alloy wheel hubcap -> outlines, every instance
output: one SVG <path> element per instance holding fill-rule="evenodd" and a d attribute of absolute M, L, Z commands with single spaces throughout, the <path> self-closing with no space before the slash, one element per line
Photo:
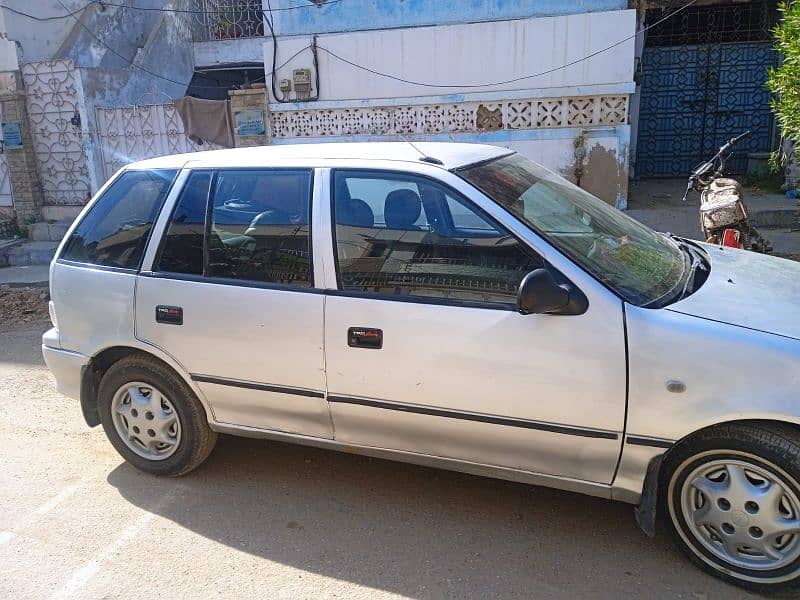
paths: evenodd
<path fill-rule="evenodd" d="M 181 440 L 181 428 L 177 413 L 168 398 L 152 385 L 141 382 L 131 382 L 120 387 L 114 395 L 111 407 L 112 419 L 118 435 L 129 448 L 141 457 L 151 460 L 163 460 L 175 453 Z"/>
<path fill-rule="evenodd" d="M 745 460 L 721 459 L 707 462 L 694 469 L 685 480 L 681 494 L 681 509 L 689 530 L 702 545 L 717 557 L 735 566 L 755 570 L 772 570 L 781 568 L 800 557 L 800 501 L 795 493 L 779 475 L 766 468 Z"/>

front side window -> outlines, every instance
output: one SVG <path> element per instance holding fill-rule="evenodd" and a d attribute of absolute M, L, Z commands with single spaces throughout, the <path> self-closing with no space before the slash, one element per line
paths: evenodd
<path fill-rule="evenodd" d="M 345 290 L 390 295 L 486 303 L 515 304 L 519 282 L 526 274 L 543 265 L 542 260 L 507 231 L 470 202 L 445 186 L 429 179 L 412 175 L 369 171 L 351 171 L 339 170 L 334 173 L 334 211 L 336 255 L 341 287 Z"/>
<path fill-rule="evenodd" d="M 96 202 L 71 235 L 60 258 L 96 265 L 129 269 L 138 269 L 155 219 L 177 174 L 176 170 L 150 170 L 146 171 L 128 171 L 121 174 Z"/>
<path fill-rule="evenodd" d="M 688 270 L 686 256 L 672 240 L 655 232 L 564 179 L 518 154 L 512 154 L 480 164 L 459 169 L 458 174 L 531 227 L 586 270 L 630 302 L 640 306 L 662 306 L 681 293 Z"/>
<path fill-rule="evenodd" d="M 221 278 L 308 287 L 312 285 L 310 234 L 311 172 L 306 170 L 243 170 L 219 170 L 214 178 L 211 171 L 195 171 L 190 176 L 173 213 L 164 241 L 156 269 L 162 271 Z"/>

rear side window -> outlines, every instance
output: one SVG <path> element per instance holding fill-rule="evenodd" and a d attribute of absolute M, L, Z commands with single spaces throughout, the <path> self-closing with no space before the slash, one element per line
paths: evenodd
<path fill-rule="evenodd" d="M 272 169 L 266 170 L 219 170 L 213 178 L 211 171 L 195 171 L 190 176 L 172 215 L 155 268 L 159 271 L 229 279 L 310 287 L 312 283 L 310 233 L 311 172 L 307 170 Z"/>
<path fill-rule="evenodd" d="M 95 265 L 131 269 L 138 269 L 155 219 L 177 174 L 176 170 L 126 171 L 105 191 L 73 232 L 60 258 Z"/>

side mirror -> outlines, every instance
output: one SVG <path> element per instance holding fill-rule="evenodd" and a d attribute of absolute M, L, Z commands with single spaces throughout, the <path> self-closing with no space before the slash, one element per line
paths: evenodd
<path fill-rule="evenodd" d="M 558 284 L 546 268 L 539 268 L 529 273 L 524 277 L 519 286 L 517 304 L 518 311 L 522 314 L 548 314 L 571 315 L 583 314 L 588 308 L 588 300 L 582 292 L 570 284 Z"/>

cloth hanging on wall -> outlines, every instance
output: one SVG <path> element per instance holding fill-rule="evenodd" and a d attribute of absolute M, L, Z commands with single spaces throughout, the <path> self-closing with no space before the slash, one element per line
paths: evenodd
<path fill-rule="evenodd" d="M 200 140 L 220 145 L 226 148 L 234 148 L 234 139 L 230 107 L 230 102 L 226 100 L 209 100 L 190 97 L 185 97 L 174 100 L 175 108 L 183 123 L 185 133 L 189 139 L 196 143 Z"/>

